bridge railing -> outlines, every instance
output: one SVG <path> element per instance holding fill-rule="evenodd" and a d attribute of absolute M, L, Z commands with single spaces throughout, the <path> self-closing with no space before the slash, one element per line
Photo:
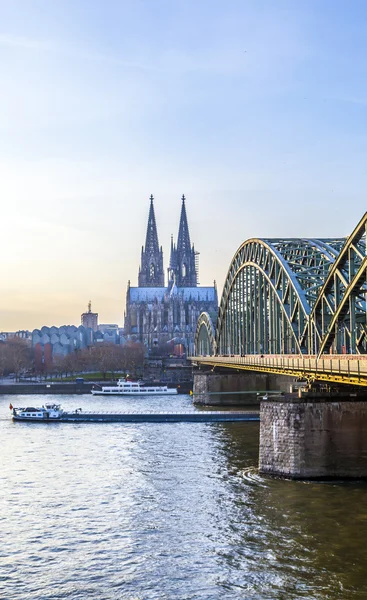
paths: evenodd
<path fill-rule="evenodd" d="M 291 373 L 301 372 L 299 373 L 323 374 L 328 374 L 348 377 L 367 378 L 367 356 L 360 356 L 336 355 L 317 358 L 317 356 L 272 355 L 248 355 L 244 356 L 234 355 L 228 356 L 220 356 L 192 357 L 192 360 L 201 364 L 220 365 L 234 367 L 237 365 L 247 367 L 253 366 L 255 370 L 284 372 L 288 371 Z"/>

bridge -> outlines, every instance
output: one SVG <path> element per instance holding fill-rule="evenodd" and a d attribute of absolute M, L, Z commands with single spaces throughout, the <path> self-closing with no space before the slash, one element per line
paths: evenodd
<path fill-rule="evenodd" d="M 207 313 L 200 314 L 195 337 L 195 363 L 202 364 L 280 373 L 337 382 L 367 386 L 367 315 L 366 311 L 367 271 L 366 239 L 367 217 L 366 213 L 348 238 L 308 239 L 249 239 L 242 244 L 233 257 L 228 271 L 216 320 Z"/>
<path fill-rule="evenodd" d="M 280 397 L 261 402 L 260 431 L 260 472 L 299 478 L 338 477 L 367 477 L 367 397 L 364 391 L 367 385 L 367 263 L 366 242 L 367 212 L 348 237 L 317 239 L 305 238 L 249 239 L 242 244 L 231 261 L 223 289 L 218 315 L 201 314 L 198 320 L 195 338 L 195 355 L 191 357 L 194 367 L 194 389 L 211 402 L 210 394 L 219 389 L 255 389 L 262 376 L 279 380 L 283 375 L 312 382 L 328 382 L 334 391 L 326 396 Z"/>
<path fill-rule="evenodd" d="M 207 356 L 192 360 L 204 366 L 233 369 L 237 371 L 256 371 L 262 373 L 269 373 L 292 376 L 298 379 L 303 379 L 310 383 L 317 381 L 321 381 L 338 384 L 354 385 L 367 387 L 367 357 L 356 357 L 343 355 L 337 356 L 326 356 L 319 359 L 314 356 L 304 356 L 260 355 L 234 356 Z"/>

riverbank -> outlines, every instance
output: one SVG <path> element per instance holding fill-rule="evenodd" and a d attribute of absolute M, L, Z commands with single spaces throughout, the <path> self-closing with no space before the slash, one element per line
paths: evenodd
<path fill-rule="evenodd" d="M 23 395 L 42 394 L 90 394 L 93 387 L 98 386 L 116 385 L 116 381 L 112 380 L 111 381 L 77 382 L 48 382 L 36 383 L 30 382 L 6 384 L 0 384 L 0 395 L 10 394 L 13 395 L 25 394 Z M 192 389 L 192 382 L 184 382 L 177 385 L 178 394 L 189 394 Z M 167 385 L 165 382 L 161 382 L 160 383 L 156 383 L 153 385 Z M 168 387 L 177 387 L 175 386 L 168 383 Z M 144 382 L 148 384 L 150 382 Z"/>
<path fill-rule="evenodd" d="M 0 385 L 0 395 L 10 394 L 11 395 L 17 395 L 22 394 L 26 395 L 39 394 L 89 394 L 95 384 L 90 382 L 78 383 L 65 382 L 65 383 L 28 383 L 22 383 L 4 384 Z"/>

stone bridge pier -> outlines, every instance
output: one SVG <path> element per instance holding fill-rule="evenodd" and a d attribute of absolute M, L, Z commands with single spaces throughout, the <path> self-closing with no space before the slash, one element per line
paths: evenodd
<path fill-rule="evenodd" d="M 326 401 L 309 401 L 302 399 L 295 401 L 270 400 L 261 402 L 260 423 L 260 440 L 259 469 L 261 473 L 295 479 L 340 479 L 367 478 L 367 396 L 365 401 L 356 400 Z"/>
<path fill-rule="evenodd" d="M 260 400 L 257 394 L 264 395 L 266 391 L 270 391 L 289 392 L 290 386 L 294 380 L 294 377 L 255 372 L 256 371 L 236 371 L 232 369 L 220 369 L 216 368 L 215 370 L 209 369 L 195 369 L 193 376 L 193 384 L 194 404 L 200 405 L 217 406 L 233 406 L 259 404 Z"/>

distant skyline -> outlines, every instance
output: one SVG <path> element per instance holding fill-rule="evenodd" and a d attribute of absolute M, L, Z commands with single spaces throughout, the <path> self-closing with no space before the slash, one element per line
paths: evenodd
<path fill-rule="evenodd" d="M 230 261 L 238 246 L 249 237 L 347 237 L 367 208 L 367 4 L 362 0 L 260 0 L 184 0 L 16 0 L 0 0 L 0 53 L 1 75 L 0 114 L 0 195 L 1 199 L 0 276 L 0 331 L 31 329 L 45 325 L 77 324 L 90 299 L 102 322 L 123 324 L 127 280 L 136 286 L 141 247 L 144 243 L 150 193 L 153 197 L 159 237 L 167 267 L 171 234 L 176 238 L 182 197 L 185 193 L 191 239 L 200 254 L 200 284 L 209 286 L 216 279 L 219 298 Z"/>

